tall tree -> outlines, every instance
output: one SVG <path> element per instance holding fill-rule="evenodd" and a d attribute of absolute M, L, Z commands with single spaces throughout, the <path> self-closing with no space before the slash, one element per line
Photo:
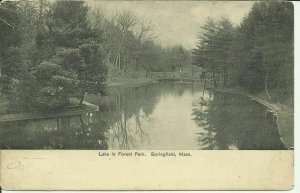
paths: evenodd
<path fill-rule="evenodd" d="M 82 104 L 84 98 L 85 92 L 91 92 L 105 94 L 105 84 L 107 71 L 104 62 L 105 58 L 103 54 L 101 43 L 102 43 L 101 34 L 97 31 L 93 30 L 88 20 L 88 9 L 82 1 L 74 1 L 70 2 L 64 1 L 58 1 L 53 5 L 53 9 L 50 14 L 51 16 L 48 23 L 50 31 L 50 36 L 52 39 L 54 47 L 65 47 L 62 49 L 57 50 L 54 59 L 58 60 L 60 65 L 62 65 L 63 69 L 67 71 L 75 72 L 79 80 L 78 89 L 81 94 L 80 104 Z"/>
<path fill-rule="evenodd" d="M 294 37 L 293 32 L 294 26 L 293 21 L 293 6 L 290 2 L 272 1 L 265 1 L 261 2 L 256 2 L 247 16 L 243 20 L 239 26 L 233 27 L 228 19 L 223 18 L 216 22 L 212 19 L 208 18 L 207 22 L 202 26 L 199 34 L 197 48 L 193 51 L 194 56 L 193 63 L 204 68 L 215 87 L 219 81 L 224 86 L 238 85 L 252 92 L 260 92 L 264 91 L 266 96 L 271 100 L 275 100 L 287 98 L 286 96 L 293 96 L 293 51 L 294 47 L 293 42 Z"/>

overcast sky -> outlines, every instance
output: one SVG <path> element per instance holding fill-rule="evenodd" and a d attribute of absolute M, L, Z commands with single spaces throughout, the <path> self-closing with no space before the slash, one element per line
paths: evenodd
<path fill-rule="evenodd" d="M 196 37 L 200 29 L 200 26 L 204 24 L 208 16 L 215 18 L 218 18 L 222 16 L 226 16 L 237 26 L 241 21 L 249 12 L 253 3 L 248 1 L 217 2 L 217 1 L 208 2 L 202 1 L 88 1 L 88 4 L 93 8 L 99 8 L 108 16 L 117 11 L 124 10 L 129 10 L 141 20 L 144 21 L 151 21 L 156 29 L 157 40 L 164 46 L 171 46 L 180 44 L 189 49 L 195 47 Z"/>

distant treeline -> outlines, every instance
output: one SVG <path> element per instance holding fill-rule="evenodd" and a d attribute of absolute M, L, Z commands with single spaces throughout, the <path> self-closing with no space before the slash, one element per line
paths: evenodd
<path fill-rule="evenodd" d="M 190 53 L 180 45 L 169 47 L 162 47 L 157 41 L 155 32 L 156 30 L 154 25 L 150 22 L 143 22 L 131 12 L 127 10 L 112 13 L 110 16 L 103 14 L 100 9 L 94 9 L 89 12 L 89 20 L 91 23 L 92 29 L 97 31 L 103 37 L 103 45 L 106 55 L 106 65 L 118 70 L 121 74 L 128 73 L 135 73 L 141 71 L 170 71 L 174 70 L 178 67 L 191 63 L 190 57 Z"/>
<path fill-rule="evenodd" d="M 250 12 L 243 20 L 239 26 L 234 27 L 230 21 L 224 17 L 219 20 L 208 18 L 206 23 L 201 28 L 198 38 L 199 41 L 197 47 L 194 51 L 193 63 L 204 68 L 206 72 L 205 77 L 211 82 L 214 87 L 223 86 L 238 86 L 255 93 L 264 91 L 267 97 L 270 99 L 279 101 L 288 98 L 292 101 L 293 93 L 294 45 L 294 17 L 293 4 L 289 2 L 269 1 L 255 2 Z"/>
<path fill-rule="evenodd" d="M 70 104 L 70 98 L 79 98 L 82 104 L 86 92 L 105 95 L 107 82 L 110 76 L 120 76 L 127 74 L 138 76 L 140 71 L 171 71 L 190 62 L 189 52 L 181 46 L 164 48 L 157 43 L 153 31 L 154 27 L 149 23 L 141 23 L 130 11 L 118 12 L 109 17 L 98 10 L 91 10 L 84 1 L 21 1 L 0 3 L 0 79 L 1 97 L 6 98 L 9 103 L 9 109 L 24 111 L 47 110 L 56 110 Z"/>

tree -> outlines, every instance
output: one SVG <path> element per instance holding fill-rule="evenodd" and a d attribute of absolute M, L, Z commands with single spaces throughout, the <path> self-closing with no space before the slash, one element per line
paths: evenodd
<path fill-rule="evenodd" d="M 105 84 L 107 77 L 107 68 L 105 64 L 104 53 L 103 49 L 99 43 L 95 42 L 92 42 L 81 45 L 79 48 L 79 51 L 82 57 L 85 64 L 80 70 L 78 73 L 78 77 L 80 81 L 79 86 L 80 84 L 80 91 L 83 93 L 80 102 L 81 105 L 82 103 L 84 98 L 85 92 L 93 93 L 96 94 L 100 93 L 102 95 L 106 95 L 107 93 L 106 88 L 106 84 Z"/>
<path fill-rule="evenodd" d="M 63 70 L 61 66 L 52 62 L 43 62 L 37 65 L 29 72 L 22 75 L 19 81 L 14 83 L 12 86 L 13 88 L 14 100 L 11 100 L 11 106 L 13 109 L 17 108 L 23 111 L 29 111 L 59 110 L 65 106 L 69 103 L 68 99 L 69 99 L 70 92 L 74 91 L 74 85 L 76 85 L 76 77 L 74 73 Z"/>
<path fill-rule="evenodd" d="M 82 104 L 84 98 L 85 92 L 88 92 L 105 94 L 105 84 L 107 72 L 104 64 L 105 58 L 100 44 L 103 42 L 100 31 L 96 31 L 92 29 L 88 20 L 87 20 L 88 9 L 84 4 L 84 2 L 63 2 L 59 1 L 54 4 L 48 24 L 49 26 L 50 32 L 54 47 L 62 47 L 57 49 L 56 53 L 52 60 L 61 65 L 64 70 L 74 72 L 79 81 L 76 87 L 81 96 L 80 104 Z"/>
<path fill-rule="evenodd" d="M 21 25 L 22 17 L 20 12 L 20 8 L 17 6 L 15 2 L 7 2 L 1 3 L 0 10 L 0 16 L 1 20 L 0 21 L 0 40 L 1 44 L 0 49 L 0 68 L 1 74 L 9 78 L 16 77 L 19 72 L 18 65 L 22 60 L 20 51 L 18 48 L 22 41 L 21 34 L 18 27 Z"/>
<path fill-rule="evenodd" d="M 293 6 L 290 2 L 269 1 L 265 2 L 256 2 L 253 6 L 247 17 L 245 17 L 239 26 L 234 27 L 228 19 L 222 18 L 218 21 L 208 18 L 207 22 L 202 26 L 199 34 L 197 47 L 193 52 L 193 64 L 204 67 L 206 73 L 215 86 L 220 82 L 222 86 L 240 86 L 251 92 L 260 92 L 264 91 L 266 96 L 271 100 L 283 100 L 288 96 L 293 96 L 293 51 L 294 47 L 293 42 L 294 37 L 293 32 L 294 27 L 293 22 Z"/>
<path fill-rule="evenodd" d="M 262 78 L 256 81 L 261 81 L 257 84 L 264 85 L 264 87 L 257 89 L 259 90 L 263 89 L 269 99 L 273 99 L 270 89 L 274 91 L 277 89 L 287 92 L 287 88 L 290 96 L 292 93 L 293 82 L 292 78 L 287 78 L 293 74 L 293 23 L 293 7 L 291 3 L 285 2 L 258 2 L 260 3 L 255 3 L 247 18 L 243 22 L 241 25 L 241 34 L 245 42 L 247 42 L 246 46 L 248 52 L 254 56 L 252 60 L 248 61 L 244 60 L 245 66 L 248 66 L 254 70 L 260 68 L 260 73 Z M 262 58 L 258 62 L 256 58 Z M 255 57 L 256 55 L 260 57 Z"/>
<path fill-rule="evenodd" d="M 213 82 L 214 87 L 218 86 L 217 85 L 216 75 L 217 71 L 216 66 L 215 59 L 218 53 L 217 50 L 218 48 L 216 43 L 218 36 L 217 38 L 218 32 L 218 28 L 217 24 L 212 18 L 208 18 L 205 24 L 201 27 L 201 31 L 198 36 L 198 42 L 197 47 L 194 51 L 194 62 L 193 62 L 195 65 L 204 67 L 209 74 Z"/>
<path fill-rule="evenodd" d="M 98 31 L 92 30 L 87 17 L 88 9 L 83 2 L 75 1 L 57 1 L 50 4 L 40 1 L 32 3 L 22 2 L 17 6 L 11 3 L 5 4 L 4 8 L 1 4 L 0 17 L 5 16 L 10 23 L 14 28 L 1 22 L 0 24 L 4 31 L 1 30 L 1 39 L 4 37 L 3 56 L 1 54 L 1 62 L 5 63 L 4 67 L 0 66 L 4 75 L 9 77 L 8 96 L 16 96 L 11 105 L 24 111 L 39 109 L 57 110 L 62 108 L 69 104 L 69 98 L 80 96 L 81 100 L 80 105 L 83 101 L 84 92 L 89 92 L 106 94 L 105 85 L 107 71 L 103 62 L 106 58 L 103 54 L 101 43 L 103 42 L 101 35 Z M 11 11 L 15 8 L 15 12 Z"/>
<path fill-rule="evenodd" d="M 19 81 L 21 75 L 27 72 L 28 68 L 32 66 L 32 60 L 34 59 L 35 41 L 36 30 L 35 27 L 36 20 L 35 17 L 36 12 L 34 7 L 34 3 L 25 1 L 20 1 L 18 2 L 7 2 L 1 3 L 0 8 L 0 29 L 0 40 L 1 44 L 0 51 L 0 76 L 2 76 L 1 81 L 4 86 L 5 90 L 2 90 L 8 99 L 10 98 L 12 84 Z"/>
<path fill-rule="evenodd" d="M 99 10 L 95 10 L 97 11 L 92 12 L 90 17 L 93 29 L 103 34 L 104 43 L 103 48 L 106 56 L 106 65 L 111 69 L 118 68 L 118 76 L 132 73 L 135 77 L 140 70 L 145 70 L 142 68 L 146 65 L 141 64 L 142 58 L 146 50 L 142 50 L 147 47 L 145 42 L 152 40 L 153 36 L 151 33 L 153 29 L 152 23 L 149 23 L 140 22 L 131 12 L 126 10 L 121 12 L 117 12 L 109 18 L 105 17 Z"/>

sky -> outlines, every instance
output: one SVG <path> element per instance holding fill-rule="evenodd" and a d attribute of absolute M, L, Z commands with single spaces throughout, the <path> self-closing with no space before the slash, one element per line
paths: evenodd
<path fill-rule="evenodd" d="M 151 22 L 155 29 L 154 33 L 156 34 L 158 42 L 163 46 L 173 46 L 179 44 L 188 49 L 194 48 L 197 40 L 196 39 L 197 34 L 200 30 L 201 26 L 205 23 L 207 17 L 219 18 L 223 16 L 228 17 L 231 22 L 235 25 L 238 25 L 249 12 L 253 3 L 250 1 L 205 1 L 95 1 L 92 0 L 87 3 L 93 9 L 100 9 L 108 17 L 117 11 L 128 10 L 132 12 L 140 21 L 144 21 L 146 23 Z"/>

